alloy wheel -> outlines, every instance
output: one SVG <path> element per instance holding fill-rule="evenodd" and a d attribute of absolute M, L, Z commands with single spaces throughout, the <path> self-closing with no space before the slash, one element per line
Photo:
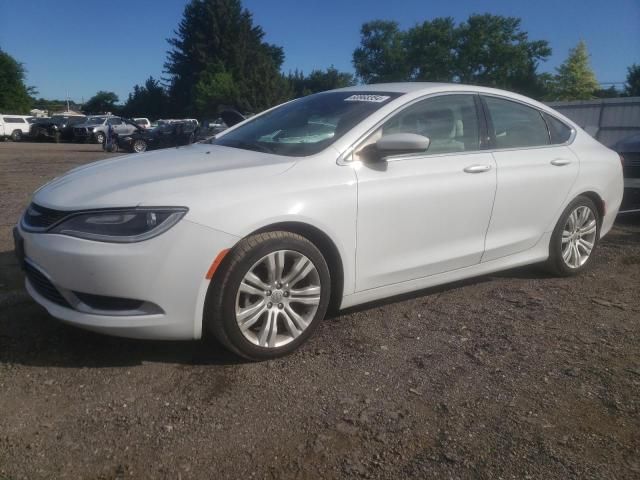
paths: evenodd
<path fill-rule="evenodd" d="M 575 269 L 580 267 L 586 263 L 590 256 L 596 242 L 597 228 L 597 221 L 594 212 L 588 207 L 583 205 L 578 207 L 571 212 L 566 221 L 562 234 L 562 256 L 563 260 L 568 267 Z"/>
<path fill-rule="evenodd" d="M 137 153 L 141 153 L 145 151 L 146 151 L 146 143 L 142 140 L 135 140 L 133 146 L 133 150 Z"/>
<path fill-rule="evenodd" d="M 237 291 L 235 312 L 237 325 L 245 338 L 252 343 L 261 347 L 272 348 L 281 347 L 293 341 L 305 331 L 313 320 L 320 303 L 321 293 L 320 277 L 318 271 L 312 261 L 300 252 L 289 250 L 278 250 L 263 257 L 250 268 L 243 278 Z"/>

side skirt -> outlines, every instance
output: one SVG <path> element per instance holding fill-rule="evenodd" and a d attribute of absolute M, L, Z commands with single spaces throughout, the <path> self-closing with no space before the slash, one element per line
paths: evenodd
<path fill-rule="evenodd" d="M 408 281 L 358 292 L 342 297 L 341 309 L 406 293 L 492 273 L 526 265 L 538 263 L 547 260 L 549 253 L 548 248 L 551 236 L 551 231 L 543 235 L 534 247 L 522 252 L 490 261 L 451 271 Z"/>

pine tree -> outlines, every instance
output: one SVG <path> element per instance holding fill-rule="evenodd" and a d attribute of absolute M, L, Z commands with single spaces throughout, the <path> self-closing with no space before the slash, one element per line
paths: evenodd
<path fill-rule="evenodd" d="M 169 95 L 175 114 L 194 114 L 213 115 L 221 104 L 232 105 L 241 110 L 256 112 L 269 107 L 287 98 L 290 93 L 289 85 L 279 71 L 285 57 L 282 48 L 263 41 L 264 32 L 260 26 L 254 25 L 251 13 L 242 7 L 240 0 L 192 0 L 186 6 L 174 38 L 167 40 L 172 47 L 168 54 L 164 69 L 169 75 Z"/>
<path fill-rule="evenodd" d="M 554 84 L 554 98 L 558 100 L 587 100 L 593 98 L 595 91 L 600 88 L 590 64 L 589 55 L 584 41 L 580 41 L 576 47 L 570 50 L 568 57 L 557 69 L 557 73 Z"/>

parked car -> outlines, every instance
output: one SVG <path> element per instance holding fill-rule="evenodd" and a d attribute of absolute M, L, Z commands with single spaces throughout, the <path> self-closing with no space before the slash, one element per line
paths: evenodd
<path fill-rule="evenodd" d="M 223 111 L 220 117 L 212 121 L 206 120 L 202 123 L 202 127 L 198 131 L 198 140 L 208 139 L 214 136 L 232 126 L 246 119 L 242 114 L 235 110 L 229 109 Z"/>
<path fill-rule="evenodd" d="M 118 149 L 136 153 L 140 153 L 149 150 L 187 145 L 194 142 L 196 138 L 197 132 L 192 122 L 184 121 L 186 122 L 178 122 L 166 123 L 151 130 L 140 128 L 130 134 L 118 135 L 117 139 L 118 145 Z"/>
<path fill-rule="evenodd" d="M 30 125 L 29 120 L 34 117 L 30 116 L 20 115 L 0 114 L 0 141 L 9 138 L 15 141 L 20 141 L 25 136 L 29 134 Z"/>
<path fill-rule="evenodd" d="M 625 188 L 621 211 L 627 213 L 636 212 L 640 212 L 640 134 L 635 134 L 618 142 L 614 148 L 623 158 L 623 169 L 625 181 Z"/>
<path fill-rule="evenodd" d="M 113 116 L 93 116 L 87 118 L 86 122 L 75 126 L 73 130 L 74 134 L 74 140 L 79 141 L 90 141 L 101 144 L 105 142 L 109 126 L 111 126 L 115 134 L 120 135 L 127 135 L 132 133 L 138 129 L 136 125 L 129 122 L 125 122 L 121 117 Z"/>
<path fill-rule="evenodd" d="M 212 142 L 103 161 L 76 169 L 38 189 L 16 229 L 16 250 L 25 267 L 27 292 L 54 316 L 77 326 L 121 336 L 154 339 L 194 339 L 207 330 L 234 352 L 255 361 L 290 353 L 308 339 L 331 307 L 343 308 L 517 266 L 542 262 L 555 274 L 567 276 L 580 273 L 591 265 L 601 238 L 611 229 L 622 199 L 623 179 L 619 155 L 596 141 L 568 119 L 547 106 L 523 96 L 499 90 L 458 84 L 403 83 L 357 86 L 307 96 L 263 112 L 220 133 Z"/>
<path fill-rule="evenodd" d="M 74 136 L 74 126 L 86 121 L 85 115 L 54 115 L 46 119 L 37 119 L 31 124 L 29 136 L 33 139 L 40 140 L 52 140 L 56 142 L 73 140 Z"/>
<path fill-rule="evenodd" d="M 152 124 L 151 123 L 148 118 L 134 118 L 133 121 L 139 126 L 146 129 L 150 129 Z"/>

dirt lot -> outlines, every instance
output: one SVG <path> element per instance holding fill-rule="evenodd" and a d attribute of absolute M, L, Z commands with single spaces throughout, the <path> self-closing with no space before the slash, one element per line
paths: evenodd
<path fill-rule="evenodd" d="M 592 271 L 578 278 L 554 279 L 534 268 L 520 269 L 427 291 L 345 313 L 325 321 L 307 347 L 284 359 L 256 364 L 244 363 L 213 344 L 141 342 L 104 337 L 61 325 L 24 295 L 21 276 L 13 257 L 10 230 L 36 187 L 73 166 L 106 156 L 95 146 L 1 143 L 0 158 L 0 479 L 75 478 L 105 479 L 116 478 L 500 478 L 505 479 L 640 478 L 640 218 L 625 220 L 603 241 Z"/>

